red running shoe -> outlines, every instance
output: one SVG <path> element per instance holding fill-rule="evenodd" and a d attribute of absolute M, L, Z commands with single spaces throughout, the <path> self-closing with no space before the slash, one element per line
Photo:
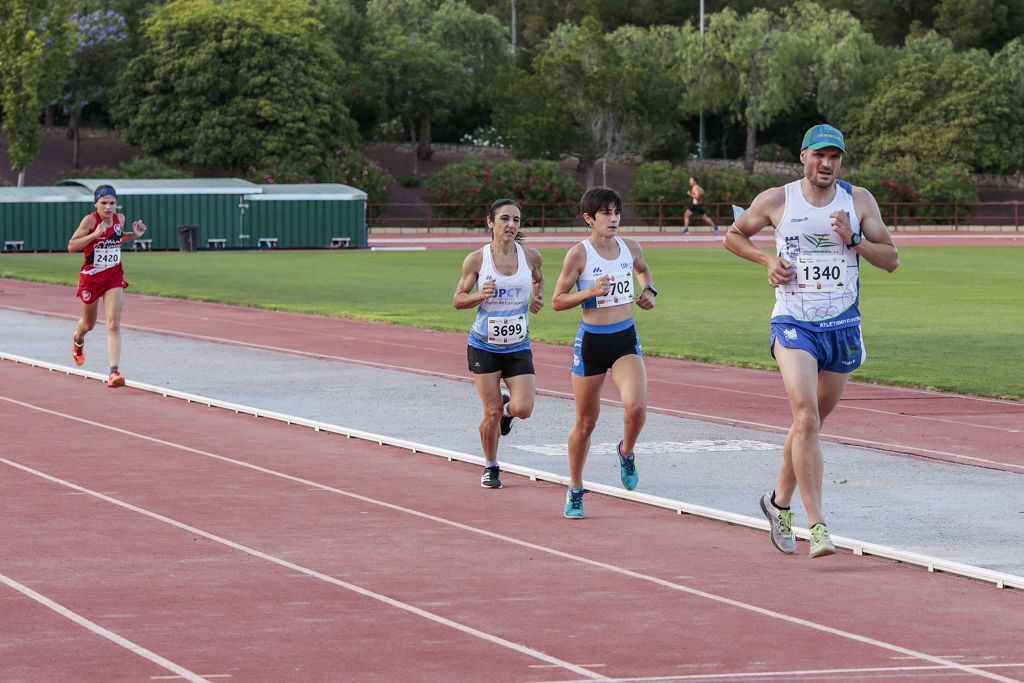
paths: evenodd
<path fill-rule="evenodd" d="M 80 344 L 73 336 L 72 357 L 76 365 L 79 366 L 83 365 L 85 361 L 84 346 L 84 341 Z"/>
<path fill-rule="evenodd" d="M 125 379 L 116 369 L 109 375 L 107 382 L 107 387 L 114 388 L 121 387 L 125 385 Z"/>

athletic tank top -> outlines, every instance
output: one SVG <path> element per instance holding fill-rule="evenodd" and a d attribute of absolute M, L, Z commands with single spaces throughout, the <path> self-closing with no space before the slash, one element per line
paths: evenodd
<path fill-rule="evenodd" d="M 603 297 L 590 297 L 581 304 L 581 308 L 596 308 L 632 304 L 634 297 L 633 268 L 633 255 L 621 237 L 615 237 L 619 250 L 618 257 L 611 259 L 605 259 L 596 250 L 589 239 L 582 242 L 586 251 L 587 262 L 577 281 L 577 292 L 592 287 L 597 278 L 603 275 L 608 275 L 612 277 L 611 290 Z"/>
<path fill-rule="evenodd" d="M 520 245 L 515 244 L 518 264 L 516 272 L 511 275 L 503 275 L 496 270 L 490 245 L 482 248 L 482 262 L 477 284 L 493 279 L 497 288 L 495 295 L 480 304 L 469 335 L 469 345 L 481 349 L 496 352 L 508 353 L 531 348 L 528 331 L 529 317 L 529 304 L 532 294 L 533 275 L 527 261 L 525 251 Z"/>
<path fill-rule="evenodd" d="M 845 211 L 855 233 L 860 231 L 860 224 L 854 208 L 851 185 L 837 180 L 835 196 L 827 206 L 816 207 L 807 202 L 802 193 L 800 180 L 785 185 L 786 201 L 783 217 L 775 232 L 777 255 L 792 263 L 796 277 L 791 283 L 775 288 L 776 302 L 772 315 L 772 322 L 795 324 L 812 330 L 837 329 L 859 324 L 861 317 L 858 309 L 859 293 L 859 255 L 845 245 L 832 229 L 829 215 L 835 211 Z"/>
<path fill-rule="evenodd" d="M 93 275 L 108 270 L 121 267 L 121 245 L 122 227 L 119 215 L 115 212 L 113 216 L 113 224 L 102 236 L 87 244 L 84 249 L 84 261 L 81 272 L 86 275 Z M 102 219 L 98 212 L 93 212 L 92 217 L 95 221 L 93 229 L 101 223 Z"/>

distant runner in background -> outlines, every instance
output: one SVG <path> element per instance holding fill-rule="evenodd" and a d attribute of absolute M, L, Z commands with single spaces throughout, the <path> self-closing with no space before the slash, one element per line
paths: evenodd
<path fill-rule="evenodd" d="M 800 154 L 804 175 L 800 180 L 761 192 L 728 230 L 723 246 L 737 255 L 766 267 L 769 285 L 775 289 L 776 301 L 771 320 L 770 350 L 779 367 L 794 419 L 785 442 L 783 463 L 774 490 L 761 496 L 760 506 L 770 523 L 771 540 L 778 550 L 788 554 L 795 551 L 791 497 L 799 487 L 811 530 L 810 557 L 822 557 L 836 552 L 821 509 L 824 465 L 819 435 L 824 420 L 838 404 L 850 376 L 867 358 L 860 327 L 859 296 L 859 258 L 890 273 L 900 265 L 897 250 L 883 221 L 876 200 L 868 190 L 838 180 L 845 151 L 845 139 L 839 130 L 825 124 L 812 127 L 804 136 Z M 775 253 L 759 250 L 750 239 L 769 225 L 775 229 Z"/>
<path fill-rule="evenodd" d="M 696 216 L 713 228 L 715 236 L 719 233 L 718 227 L 713 220 L 706 213 L 703 205 L 704 189 L 700 186 L 695 178 L 691 177 L 689 179 L 690 187 L 687 193 L 691 198 L 692 204 L 684 213 L 684 227 L 682 231 L 684 234 L 688 233 L 690 220 L 691 216 Z"/>
<path fill-rule="evenodd" d="M 148 228 L 142 220 L 133 221 L 131 232 L 124 232 L 125 215 L 116 213 L 117 197 L 115 189 L 108 185 L 100 185 L 94 192 L 96 211 L 83 218 L 68 243 L 68 252 L 84 252 L 84 263 L 79 276 L 79 283 L 76 295 L 81 301 L 81 315 L 73 335 L 72 358 L 79 367 L 85 363 L 84 342 L 86 334 L 94 328 L 97 318 L 99 300 L 103 300 L 108 337 L 109 374 L 106 386 L 113 388 L 124 386 L 125 380 L 118 368 L 121 350 L 120 320 L 123 302 L 123 289 L 129 285 L 125 280 L 121 259 L 121 247 L 124 242 L 143 236 Z"/>
<path fill-rule="evenodd" d="M 479 428 L 482 449 L 486 462 L 480 486 L 497 489 L 502 487 L 497 456 L 499 437 L 509 434 L 514 418 L 527 419 L 532 413 L 535 400 L 536 382 L 529 333 L 529 317 L 542 309 L 544 282 L 541 256 L 538 250 L 521 246 L 521 214 L 517 200 L 500 198 L 489 207 L 486 223 L 493 233 L 491 243 L 469 254 L 463 262 L 462 273 L 453 297 L 453 304 L 456 309 L 478 308 L 468 339 L 468 362 L 483 408 L 483 415 Z M 510 393 L 501 392 L 502 379 Z"/>

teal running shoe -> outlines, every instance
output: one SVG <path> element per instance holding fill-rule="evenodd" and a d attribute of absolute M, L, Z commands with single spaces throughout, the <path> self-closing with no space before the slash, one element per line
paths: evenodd
<path fill-rule="evenodd" d="M 810 550 L 809 555 L 811 558 L 824 557 L 835 553 L 835 546 L 824 523 L 819 523 L 811 527 Z"/>
<path fill-rule="evenodd" d="M 569 519 L 580 519 L 584 517 L 583 504 L 583 496 L 586 490 L 582 488 L 574 488 L 570 487 L 567 491 L 564 512 L 564 516 Z"/>
<path fill-rule="evenodd" d="M 621 440 L 617 446 L 617 451 L 620 467 L 620 479 L 623 486 L 628 490 L 635 490 L 638 483 L 638 476 L 635 463 L 635 454 L 631 453 L 624 455 L 621 450 L 623 442 Z"/>

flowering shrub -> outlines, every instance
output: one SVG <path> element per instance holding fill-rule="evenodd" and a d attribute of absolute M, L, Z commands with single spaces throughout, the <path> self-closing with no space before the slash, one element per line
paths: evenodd
<path fill-rule="evenodd" d="M 436 205 L 433 210 L 438 216 L 463 219 L 470 224 L 484 225 L 487 207 L 498 198 L 511 198 L 520 200 L 525 219 L 539 217 L 542 211 L 545 218 L 571 218 L 577 214 L 577 200 L 584 190 L 553 161 L 509 161 L 497 163 L 479 160 L 470 160 L 449 165 L 427 180 L 425 194 L 428 202 Z"/>
<path fill-rule="evenodd" d="M 636 204 L 635 209 L 638 215 L 646 217 L 655 217 L 659 215 L 657 203 L 688 204 L 692 201 L 688 194 L 690 177 L 694 177 L 705 191 L 705 203 L 727 202 L 748 205 L 759 192 L 781 183 L 779 177 L 769 173 L 747 174 L 741 169 L 715 166 L 699 169 L 691 169 L 685 166 L 673 166 L 665 161 L 643 163 L 638 169 L 630 194 L 631 201 Z M 669 211 L 670 215 L 682 211 Z"/>
<path fill-rule="evenodd" d="M 879 203 L 884 219 L 890 222 L 895 218 L 927 218 L 939 223 L 951 222 L 955 209 L 961 218 L 970 216 L 975 211 L 978 198 L 976 186 L 965 167 L 954 165 L 927 168 L 908 162 L 898 164 L 879 166 L 862 166 L 855 171 L 843 174 L 844 180 L 868 189 Z M 911 203 L 904 205 L 892 206 L 895 203 Z"/>

